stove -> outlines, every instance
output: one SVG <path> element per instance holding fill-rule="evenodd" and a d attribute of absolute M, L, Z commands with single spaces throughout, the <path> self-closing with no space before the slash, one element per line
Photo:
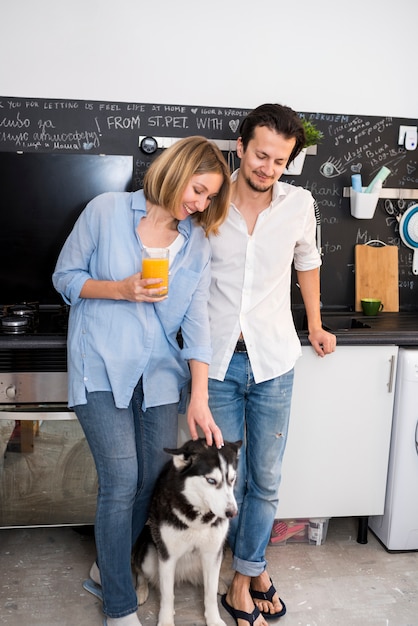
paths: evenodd
<path fill-rule="evenodd" d="M 66 345 L 69 307 L 58 304 L 47 305 L 36 302 L 21 302 L 0 306 L 0 501 L 0 528 L 7 527 L 92 524 L 94 520 L 97 488 L 97 478 L 94 463 L 82 430 L 74 412 L 67 408 L 67 354 Z"/>
<path fill-rule="evenodd" d="M 66 342 L 69 306 L 61 305 L 44 305 L 33 301 L 0 306 L 0 411 L 3 404 L 61 403 L 65 405 L 67 398 L 67 363 Z"/>
<path fill-rule="evenodd" d="M 0 312 L 0 526 L 19 526 L 91 523 L 94 518 L 97 485 L 93 461 L 80 425 L 73 412 L 67 408 L 67 352 L 66 348 L 68 311 L 51 280 L 59 253 L 79 214 L 90 200 L 102 193 L 112 191 L 128 191 L 132 185 L 133 157 L 116 155 L 45 154 L 1 152 L 0 174 L 3 203 L 8 209 L 3 211 L 0 238 L 0 282 L 2 289 Z"/>

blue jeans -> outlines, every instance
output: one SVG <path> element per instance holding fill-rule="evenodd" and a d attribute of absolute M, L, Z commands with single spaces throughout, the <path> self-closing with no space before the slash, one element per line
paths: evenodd
<path fill-rule="evenodd" d="M 131 575 L 131 552 L 133 544 L 146 522 L 149 504 L 155 482 L 164 464 L 171 457 L 163 451 L 164 447 L 176 448 L 177 444 L 178 403 L 149 408 L 144 412 L 141 408 L 143 396 L 141 380 L 136 387 L 129 408 L 117 409 L 111 392 L 93 392 L 87 394 L 87 404 L 73 407 L 84 432 L 94 458 L 99 484 L 95 525 L 95 536 L 103 595 L 103 610 L 108 617 L 119 618 L 137 611 L 137 599 Z"/>
<path fill-rule="evenodd" d="M 246 353 L 234 353 L 225 377 L 224 381 L 209 379 L 209 404 L 216 423 L 221 428 L 224 440 L 235 441 L 239 439 L 243 441 L 238 464 L 238 472 L 235 490 L 239 513 L 231 522 L 228 540 L 233 554 L 233 569 L 244 575 L 255 577 L 261 574 L 266 568 L 265 552 L 270 536 L 278 504 L 278 490 L 280 482 L 282 461 L 287 438 L 294 373 L 293 369 L 281 376 L 271 380 L 256 384 L 248 357 Z"/>

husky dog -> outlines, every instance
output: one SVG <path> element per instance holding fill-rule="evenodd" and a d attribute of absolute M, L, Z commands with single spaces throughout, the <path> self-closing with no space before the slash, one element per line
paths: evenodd
<path fill-rule="evenodd" d="M 190 440 L 178 449 L 165 449 L 172 457 L 163 470 L 157 482 L 150 507 L 149 519 L 134 548 L 132 558 L 139 605 L 143 604 L 149 595 L 148 583 L 159 586 L 161 595 L 158 626 L 174 626 L 174 587 L 176 583 L 186 581 L 204 585 L 205 618 L 207 626 L 226 626 L 219 613 L 217 598 L 218 581 L 224 546 L 230 519 L 237 515 L 237 504 L 233 492 L 236 476 L 238 452 L 242 442 L 226 442 L 221 449 L 207 445 L 205 438 L 194 441 Z"/>

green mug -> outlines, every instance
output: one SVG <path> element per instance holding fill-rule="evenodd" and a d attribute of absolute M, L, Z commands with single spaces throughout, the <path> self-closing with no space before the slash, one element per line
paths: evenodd
<path fill-rule="evenodd" d="M 380 299 L 370 298 L 361 299 L 361 304 L 364 315 L 369 316 L 376 316 L 378 312 L 383 311 L 383 305 Z"/>

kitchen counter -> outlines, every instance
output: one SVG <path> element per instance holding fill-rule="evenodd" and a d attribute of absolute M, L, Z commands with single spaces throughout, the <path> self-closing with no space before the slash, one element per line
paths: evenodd
<path fill-rule="evenodd" d="M 337 311 L 339 312 L 322 311 L 322 326 L 337 336 L 337 345 L 387 345 L 391 344 L 399 346 L 418 346 L 418 312 L 382 312 L 375 316 L 365 316 L 359 312 Z M 304 312 L 299 310 L 293 313 L 296 326 L 302 345 L 309 345 Z"/>
<path fill-rule="evenodd" d="M 15 336 L 11 335 L 3 334 L 0 335 L 0 350 L 22 350 L 45 349 L 66 349 L 67 340 L 65 335 L 39 335 L 35 333 L 34 334 L 20 335 Z"/>
<path fill-rule="evenodd" d="M 380 313 L 376 316 L 365 316 L 359 312 L 322 310 L 322 317 L 323 327 L 337 335 L 337 345 L 381 345 L 418 346 L 418 312 Z M 0 350 L 29 349 L 66 349 L 66 333 L 56 335 L 40 334 L 35 333 L 26 335 L 15 336 L 0 334 Z M 298 309 L 293 311 L 296 328 L 302 345 L 309 345 L 305 314 L 303 309 Z"/>

